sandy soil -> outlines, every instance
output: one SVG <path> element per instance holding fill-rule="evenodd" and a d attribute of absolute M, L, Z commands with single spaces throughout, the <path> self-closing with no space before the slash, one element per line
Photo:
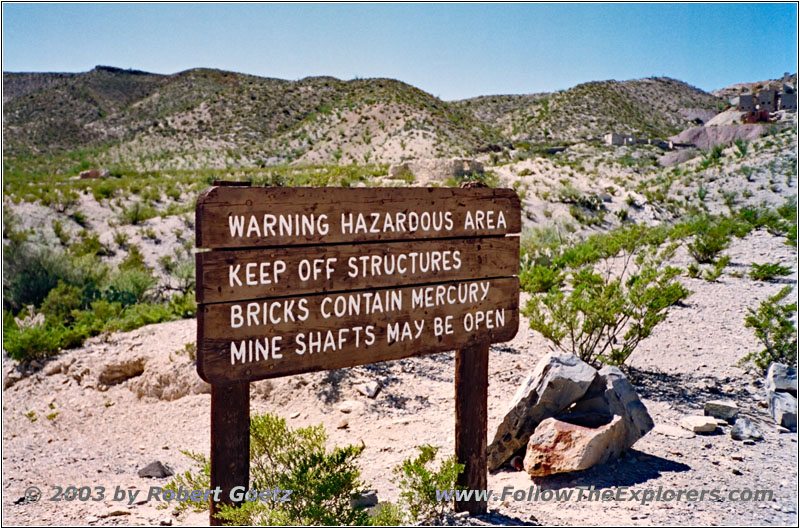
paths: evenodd
<path fill-rule="evenodd" d="M 636 502 L 488 502 L 496 523 L 571 525 L 797 525 L 797 433 L 780 433 L 759 402 L 765 399 L 762 383 L 735 364 L 758 345 L 750 330 L 743 327 L 745 312 L 787 284 L 796 285 L 797 273 L 779 283 L 757 283 L 745 275 L 750 262 L 780 261 L 797 269 L 797 251 L 765 232 L 756 232 L 730 246 L 731 263 L 718 282 L 684 279 L 693 293 L 632 355 L 630 376 L 657 425 L 676 426 L 684 415 L 701 412 L 705 400 L 731 397 L 764 433 L 764 440 L 749 446 L 731 439 L 727 425 L 713 435 L 668 436 L 662 426 L 647 434 L 624 458 L 583 472 L 534 480 L 507 467 L 489 476 L 489 487 L 498 493 L 506 486 L 528 490 L 531 485 L 552 489 L 625 486 L 635 489 L 771 489 L 774 493 L 773 502 L 665 502 L 640 505 Z M 195 339 L 195 320 L 185 320 L 92 339 L 81 348 L 65 352 L 3 391 L 3 479 L 2 522 L 6 525 L 75 525 L 206 524 L 206 512 L 175 516 L 172 508 L 160 509 L 155 501 L 129 506 L 114 502 L 47 502 L 53 486 L 104 486 L 110 495 L 115 488 L 144 490 L 167 483 L 167 479 L 138 478 L 137 470 L 156 459 L 183 473 L 192 463 L 180 450 L 209 453 L 209 397 L 183 347 Z M 360 459 L 364 481 L 376 488 L 381 501 L 398 499 L 391 470 L 424 442 L 439 446 L 443 454 L 453 453 L 453 352 L 343 370 L 306 374 L 252 385 L 252 413 L 277 413 L 294 426 L 324 424 L 333 443 L 364 443 L 366 448 Z M 519 383 L 547 351 L 549 345 L 522 320 L 516 339 L 490 350 L 489 433 L 490 437 Z M 145 372 L 112 386 L 101 382 L 113 366 L 130 366 L 139 359 Z M 35 504 L 15 504 L 32 484 L 45 492 L 45 499 Z M 375 400 L 358 394 L 357 385 L 376 380 L 384 386 Z M 358 402 L 350 414 L 339 410 L 344 400 Z M 691 258 L 678 252 L 675 264 L 686 266 Z M 14 363 L 4 357 L 4 374 L 13 373 Z"/>

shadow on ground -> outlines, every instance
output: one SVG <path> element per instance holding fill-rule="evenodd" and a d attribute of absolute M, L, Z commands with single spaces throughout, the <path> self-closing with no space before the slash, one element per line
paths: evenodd
<path fill-rule="evenodd" d="M 736 392 L 724 391 L 721 385 L 729 383 L 730 379 L 719 380 L 713 377 L 696 378 L 685 374 L 671 374 L 662 372 L 628 368 L 626 374 L 641 398 L 662 402 L 669 402 L 679 410 L 685 412 L 702 408 L 707 401 L 717 399 L 736 399 L 752 400 L 751 396 L 742 389 Z"/>
<path fill-rule="evenodd" d="M 525 521 L 517 517 L 510 516 L 495 512 L 483 515 L 472 517 L 486 523 L 496 526 L 538 526 L 542 524 L 535 520 Z"/>
<path fill-rule="evenodd" d="M 685 472 L 692 468 L 685 464 L 634 450 L 629 450 L 625 456 L 617 460 L 582 471 L 537 478 L 532 478 L 532 483 L 544 489 L 556 489 L 593 486 L 597 489 L 625 486 L 629 487 L 642 484 L 653 479 L 659 478 L 665 472 Z"/>

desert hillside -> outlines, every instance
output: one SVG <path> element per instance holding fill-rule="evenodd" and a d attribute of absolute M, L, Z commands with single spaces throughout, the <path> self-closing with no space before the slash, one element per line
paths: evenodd
<path fill-rule="evenodd" d="M 76 149 L 98 149 L 104 164 L 136 165 L 152 169 L 219 166 L 249 166 L 290 162 L 305 163 L 391 163 L 413 158 L 470 155 L 498 144 L 513 149 L 513 142 L 565 142 L 601 136 L 611 131 L 661 139 L 678 132 L 691 122 L 686 117 L 686 110 L 719 110 L 725 101 L 676 80 L 664 78 L 586 83 L 554 94 L 514 96 L 489 96 L 459 101 L 444 101 L 407 84 L 392 79 L 360 79 L 344 81 L 329 77 L 312 77 L 293 82 L 209 69 L 194 69 L 167 76 L 100 66 L 89 72 L 77 74 L 4 73 L 4 156 L 67 152 Z"/>

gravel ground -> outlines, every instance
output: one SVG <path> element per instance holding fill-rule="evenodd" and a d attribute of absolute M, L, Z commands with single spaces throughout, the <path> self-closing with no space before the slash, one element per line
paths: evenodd
<path fill-rule="evenodd" d="M 752 262 L 777 261 L 796 267 L 797 251 L 765 232 L 756 232 L 730 246 L 731 264 L 718 282 L 684 279 L 693 293 L 631 357 L 630 376 L 657 425 L 676 426 L 684 415 L 701 412 L 704 402 L 714 398 L 732 398 L 764 434 L 764 440 L 750 445 L 730 439 L 728 425 L 709 435 L 668 436 L 658 426 L 621 459 L 578 473 L 535 479 L 507 467 L 489 476 L 489 487 L 496 493 L 508 486 L 528 491 L 532 486 L 563 491 L 579 486 L 605 489 L 624 485 L 632 490 L 665 489 L 773 490 L 773 500 L 753 502 L 703 501 L 637 502 L 489 500 L 490 514 L 476 519 L 460 515 L 438 521 L 445 524 L 654 525 L 797 525 L 797 433 L 780 433 L 759 403 L 766 398 L 760 381 L 737 366 L 737 360 L 758 346 L 751 330 L 742 326 L 745 312 L 787 284 L 796 285 L 796 273 L 779 283 L 764 283 L 736 275 Z M 75 525 L 206 524 L 207 513 L 174 514 L 173 508 L 160 508 L 155 500 L 129 506 L 110 500 L 82 502 L 48 501 L 54 486 L 104 486 L 109 497 L 116 490 L 144 490 L 167 483 L 167 479 L 139 478 L 136 470 L 157 459 L 180 473 L 192 467 L 181 449 L 209 453 L 209 396 L 195 378 L 193 365 L 182 349 L 195 338 L 195 320 L 184 320 L 93 339 L 80 348 L 66 352 L 3 390 L 3 479 L 2 522 L 6 525 Z M 293 426 L 324 424 L 333 443 L 365 443 L 360 462 L 364 480 L 377 489 L 380 500 L 397 500 L 398 489 L 391 480 L 393 468 L 423 443 L 436 444 L 444 455 L 453 451 L 453 352 L 356 368 L 295 376 L 252 385 L 252 413 L 277 412 Z M 490 360 L 489 413 L 490 437 L 519 383 L 549 347 L 523 317 L 516 339 L 492 348 Z M 133 366 L 141 358 L 145 372 L 116 385 L 99 382 L 111 366 Z M 384 387 L 374 400 L 360 395 L 356 386 L 376 379 Z M 43 500 L 35 504 L 16 503 L 30 485 L 45 491 Z M 5 380 L 14 380 L 15 364 L 4 358 Z M 349 414 L 339 410 L 344 401 L 355 401 Z M 679 252 L 675 264 L 687 265 Z"/>

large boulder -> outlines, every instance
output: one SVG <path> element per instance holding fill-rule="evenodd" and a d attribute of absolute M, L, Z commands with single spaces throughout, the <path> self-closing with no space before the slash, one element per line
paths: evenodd
<path fill-rule="evenodd" d="M 730 435 L 732 439 L 745 441 L 746 440 L 759 440 L 763 438 L 763 434 L 753 425 L 751 421 L 746 418 L 738 418 L 731 430 Z"/>
<path fill-rule="evenodd" d="M 585 416 L 571 415 L 572 423 L 560 418 L 549 418 L 541 422 L 529 440 L 523 466 L 531 476 L 546 476 L 558 473 L 583 470 L 617 457 L 624 451 L 626 429 L 623 418 L 615 415 L 611 418 L 589 415 Z M 581 422 L 575 419 L 586 419 Z M 604 423 L 597 425 L 597 421 Z"/>
<path fill-rule="evenodd" d="M 795 369 L 782 363 L 772 363 L 767 371 L 765 386 L 768 392 L 784 392 L 789 393 L 796 397 L 798 384 L 797 377 L 797 373 Z"/>
<path fill-rule="evenodd" d="M 797 431 L 797 373 L 794 368 L 780 363 L 772 363 L 768 369 L 765 386 L 767 394 L 767 401 L 770 414 L 778 424 L 793 431 Z"/>
<path fill-rule="evenodd" d="M 792 431 L 797 431 L 797 399 L 789 393 L 779 392 L 773 392 L 768 399 L 768 406 L 770 414 L 776 423 Z"/>
<path fill-rule="evenodd" d="M 564 411 L 585 393 L 597 376 L 597 371 L 574 355 L 553 353 L 546 356 L 540 361 L 515 394 L 503 419 L 495 432 L 493 440 L 487 448 L 487 461 L 489 470 L 495 470 L 507 461 L 516 452 L 526 446 L 532 433 L 542 421 Z"/>
<path fill-rule="evenodd" d="M 597 377 L 583 397 L 579 399 L 571 409 L 569 414 L 601 414 L 610 416 L 614 415 L 622 417 L 625 433 L 622 451 L 626 450 L 647 433 L 654 428 L 654 422 L 632 386 L 625 376 L 617 367 L 605 366 L 598 373 Z"/>

